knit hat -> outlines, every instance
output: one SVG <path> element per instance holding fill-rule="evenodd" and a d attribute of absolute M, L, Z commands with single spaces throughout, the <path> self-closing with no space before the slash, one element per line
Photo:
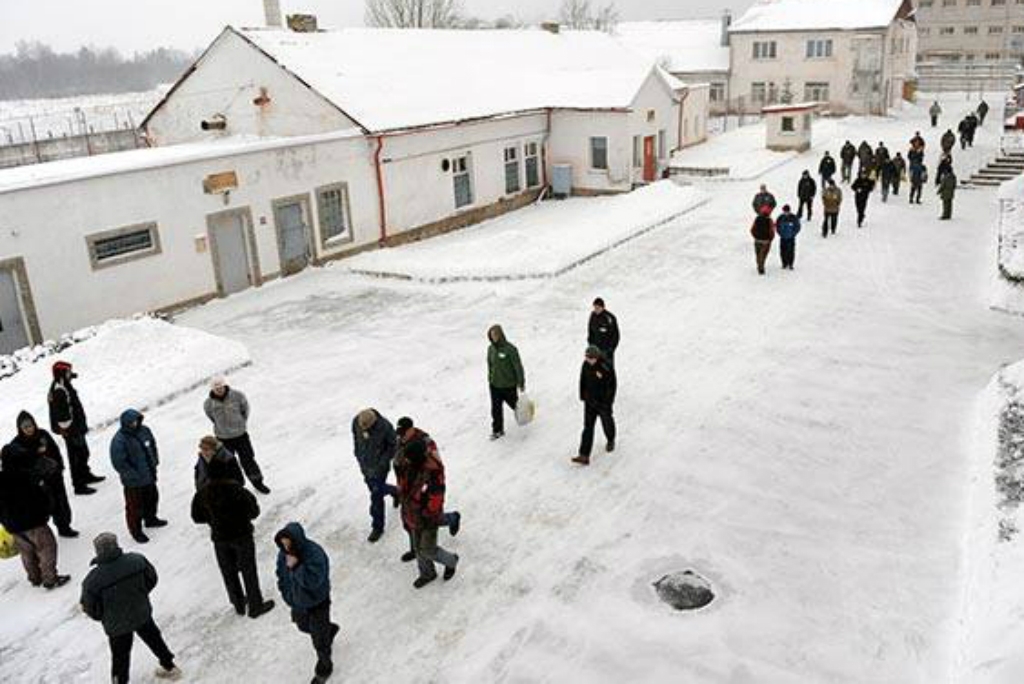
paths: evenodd
<path fill-rule="evenodd" d="M 600 359 L 603 355 L 601 349 L 594 345 L 591 345 L 586 348 L 585 357 L 590 358 Z"/>
<path fill-rule="evenodd" d="M 66 374 L 70 374 L 72 370 L 72 364 L 65 361 L 57 361 L 52 366 L 52 371 L 53 377 L 58 379 L 62 377 Z"/>
<path fill-rule="evenodd" d="M 218 376 L 213 378 L 211 382 L 211 389 L 216 390 L 224 389 L 227 385 L 226 379 L 222 376 Z"/>
<path fill-rule="evenodd" d="M 119 549 L 118 539 L 114 533 L 108 532 L 103 532 L 95 537 L 93 541 L 94 549 L 98 558 L 107 555 Z"/>
<path fill-rule="evenodd" d="M 604 299 L 600 297 L 596 297 L 593 302 L 593 306 L 598 306 L 602 308 L 605 308 L 605 304 Z"/>
<path fill-rule="evenodd" d="M 207 435 L 202 437 L 199 443 L 200 449 L 207 448 L 216 451 L 221 445 L 220 441 L 215 437 L 211 435 Z"/>
<path fill-rule="evenodd" d="M 375 423 L 377 419 L 377 413 L 372 409 L 365 409 L 359 413 L 357 417 L 357 423 L 360 429 L 365 431 L 372 427 Z"/>
<path fill-rule="evenodd" d="M 403 417 L 398 420 L 396 427 L 396 431 L 399 435 L 403 434 L 414 426 L 413 420 L 409 417 Z"/>

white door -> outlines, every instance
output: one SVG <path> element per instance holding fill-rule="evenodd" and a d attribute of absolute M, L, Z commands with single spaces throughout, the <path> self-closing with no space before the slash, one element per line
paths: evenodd
<path fill-rule="evenodd" d="M 213 256 L 218 276 L 221 295 L 227 295 L 244 290 L 253 285 L 249 261 L 246 237 L 246 213 L 239 211 L 210 216 L 208 220 Z"/>
<path fill-rule="evenodd" d="M 12 270 L 0 270 L 0 353 L 7 354 L 29 345 L 30 341 L 25 327 L 20 298 Z"/>

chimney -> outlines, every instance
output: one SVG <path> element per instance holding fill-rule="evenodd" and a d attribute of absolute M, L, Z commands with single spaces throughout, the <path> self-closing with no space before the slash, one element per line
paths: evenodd
<path fill-rule="evenodd" d="M 729 29 L 732 23 L 732 15 L 730 10 L 726 8 L 723 12 L 721 19 L 721 35 L 720 42 L 722 47 L 728 47 L 730 44 L 730 38 Z"/>
<path fill-rule="evenodd" d="M 317 16 L 310 14 L 293 14 L 287 16 L 286 20 L 288 28 L 294 32 L 301 33 L 313 33 L 318 31 L 318 25 Z"/>
<path fill-rule="evenodd" d="M 263 0 L 265 15 L 265 22 L 267 27 L 272 28 L 282 28 L 282 17 L 280 5 L 280 0 Z"/>
<path fill-rule="evenodd" d="M 545 21 L 541 23 L 541 29 L 549 33 L 557 35 L 560 34 L 560 23 L 556 21 Z"/>

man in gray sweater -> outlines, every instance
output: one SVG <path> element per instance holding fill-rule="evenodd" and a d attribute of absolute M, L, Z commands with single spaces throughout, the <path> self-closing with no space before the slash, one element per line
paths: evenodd
<path fill-rule="evenodd" d="M 204 411 L 213 424 L 215 435 L 226 448 L 237 456 L 245 474 L 258 492 L 267 494 L 271 491 L 264 483 L 262 473 L 256 461 L 253 447 L 247 429 L 247 421 L 249 414 L 249 404 L 244 394 L 236 389 L 229 387 L 223 378 L 217 377 L 212 383 L 210 393 L 204 404 Z"/>

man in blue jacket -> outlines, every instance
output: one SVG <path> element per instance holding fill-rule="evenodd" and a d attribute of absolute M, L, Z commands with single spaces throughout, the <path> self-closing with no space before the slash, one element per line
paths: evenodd
<path fill-rule="evenodd" d="M 157 509 L 159 498 L 157 486 L 157 467 L 159 459 L 155 438 L 149 428 L 142 425 L 143 415 L 134 409 L 127 409 L 120 417 L 120 428 L 110 444 L 110 454 L 112 465 L 118 473 L 124 489 L 126 519 L 129 532 L 136 543 L 145 543 L 150 540 L 143 530 L 143 523 L 146 527 L 155 528 L 166 526 L 167 522 L 158 518 Z"/>
<path fill-rule="evenodd" d="M 793 270 L 795 259 L 795 251 L 796 237 L 802 228 L 799 216 L 792 214 L 790 205 L 786 204 L 776 223 L 776 230 L 780 240 L 780 253 L 783 269 Z"/>
<path fill-rule="evenodd" d="M 371 531 L 367 540 L 372 543 L 379 540 L 385 530 L 385 496 L 391 495 L 397 501 L 398 489 L 386 482 L 397 447 L 397 440 L 394 428 L 391 423 L 374 409 L 368 407 L 353 418 L 352 427 L 354 453 L 369 491 L 370 498 Z"/>
<path fill-rule="evenodd" d="M 330 583 L 329 560 L 322 547 L 307 538 L 301 524 L 292 521 L 276 534 L 274 539 L 279 550 L 276 570 L 279 590 L 285 602 L 291 609 L 292 619 L 300 631 L 310 635 L 318 658 L 312 684 L 324 684 L 333 672 L 332 644 L 340 628 L 330 620 Z"/>

